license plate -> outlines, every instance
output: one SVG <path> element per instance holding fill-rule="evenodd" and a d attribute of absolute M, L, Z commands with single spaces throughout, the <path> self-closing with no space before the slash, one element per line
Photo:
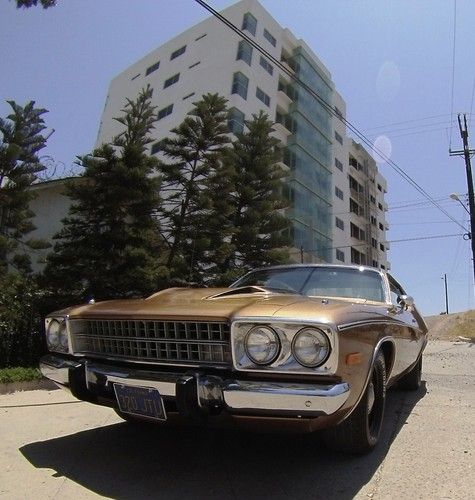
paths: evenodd
<path fill-rule="evenodd" d="M 130 414 L 161 420 L 166 420 L 166 415 L 162 398 L 158 390 L 153 388 L 130 386 L 119 384 L 114 384 L 114 388 L 120 411 Z"/>

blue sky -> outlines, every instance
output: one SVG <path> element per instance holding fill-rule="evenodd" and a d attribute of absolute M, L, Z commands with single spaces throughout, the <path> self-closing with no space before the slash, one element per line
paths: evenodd
<path fill-rule="evenodd" d="M 377 138 L 390 145 L 391 158 L 414 179 L 458 221 L 468 228 L 467 215 L 462 206 L 448 196 L 453 193 L 465 194 L 467 190 L 463 158 L 449 156 L 449 148 L 461 149 L 458 125 L 451 123 L 451 113 L 472 113 L 475 78 L 475 1 L 457 0 L 455 30 L 454 25 L 455 0 L 293 0 L 261 0 L 262 4 L 276 19 L 309 45 L 329 69 L 337 88 L 347 103 L 347 118 L 373 141 Z M 209 16 L 194 0 L 104 0 L 60 1 L 57 7 L 44 11 L 38 8 L 17 11 L 12 0 L 0 3 L 0 115 L 5 116 L 9 109 L 4 100 L 12 99 L 22 104 L 30 100 L 49 110 L 46 119 L 47 127 L 55 129 L 44 152 L 60 165 L 58 172 L 70 172 L 75 156 L 89 152 L 94 144 L 110 80 L 128 66 L 169 39 Z M 389 255 L 393 273 L 415 298 L 423 314 L 437 314 L 445 309 L 443 276 L 447 273 L 450 312 L 475 308 L 474 290 L 470 243 L 459 236 L 403 242 L 397 240 L 461 234 L 463 230 L 425 200 L 387 164 L 381 163 L 379 168 L 388 181 L 388 195 L 391 249 Z M 234 2 L 226 0 L 208 0 L 218 11 Z M 471 147 L 475 148 L 473 129 L 469 128 Z"/>

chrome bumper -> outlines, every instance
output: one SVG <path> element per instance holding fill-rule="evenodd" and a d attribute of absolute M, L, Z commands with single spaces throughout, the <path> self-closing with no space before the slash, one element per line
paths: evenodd
<path fill-rule="evenodd" d="M 195 407 L 202 410 L 224 409 L 230 413 L 255 412 L 260 414 L 308 416 L 329 415 L 340 409 L 349 396 L 349 385 L 345 383 L 328 385 L 314 384 L 246 381 L 242 380 L 231 380 L 220 377 L 197 372 L 184 374 L 180 373 L 157 372 L 116 367 L 88 361 L 84 363 L 66 360 L 54 355 L 48 355 L 43 358 L 40 364 L 40 368 L 44 376 L 65 387 L 69 386 L 70 375 L 69 371 L 84 367 L 86 389 L 92 393 L 107 390 L 113 391 L 113 384 L 118 383 L 131 386 L 149 387 L 157 389 L 163 398 L 176 400 L 180 411 L 179 400 L 185 398 Z"/>

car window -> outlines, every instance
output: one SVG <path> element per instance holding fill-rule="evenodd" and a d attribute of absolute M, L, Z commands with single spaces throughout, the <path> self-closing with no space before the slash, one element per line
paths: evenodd
<path fill-rule="evenodd" d="M 298 268 L 279 268 L 259 270 L 248 274 L 233 284 L 232 287 L 255 285 L 273 289 L 295 291 L 308 296 L 325 296 L 351 298 L 358 298 L 375 301 L 384 302 L 385 298 L 383 283 L 381 276 L 378 272 L 366 269 L 330 267 L 300 267 Z"/>
<path fill-rule="evenodd" d="M 282 269 L 266 269 L 253 272 L 246 275 L 233 284 L 232 287 L 248 286 L 253 285 L 276 289 L 285 289 L 300 292 L 313 269 L 302 267 L 304 268 Z"/>
<path fill-rule="evenodd" d="M 391 279 L 390 280 L 390 291 L 391 303 L 395 305 L 399 304 L 399 298 L 400 296 L 405 294 L 404 290 Z"/>
<path fill-rule="evenodd" d="M 378 273 L 368 270 L 348 269 L 338 268 L 317 268 L 306 284 L 303 293 L 309 296 L 328 296 L 350 298 L 358 298 L 382 302 L 385 300 L 383 284 L 381 276 Z"/>

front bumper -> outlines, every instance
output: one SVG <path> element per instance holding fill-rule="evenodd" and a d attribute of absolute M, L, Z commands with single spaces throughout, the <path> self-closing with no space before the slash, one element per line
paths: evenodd
<path fill-rule="evenodd" d="M 70 389 L 75 396 L 86 401 L 99 402 L 95 396 L 113 395 L 113 384 L 118 383 L 125 385 L 155 388 L 165 400 L 173 400 L 180 414 L 187 417 L 210 413 L 218 413 L 225 411 L 231 414 L 254 414 L 259 415 L 313 417 L 332 414 L 341 408 L 348 398 L 350 389 L 348 383 L 330 384 L 286 383 L 227 379 L 217 376 L 204 374 L 199 371 L 186 373 L 162 372 L 112 366 L 93 361 L 67 359 L 58 355 L 50 354 L 41 359 L 40 368 L 43 375 L 60 385 Z"/>

